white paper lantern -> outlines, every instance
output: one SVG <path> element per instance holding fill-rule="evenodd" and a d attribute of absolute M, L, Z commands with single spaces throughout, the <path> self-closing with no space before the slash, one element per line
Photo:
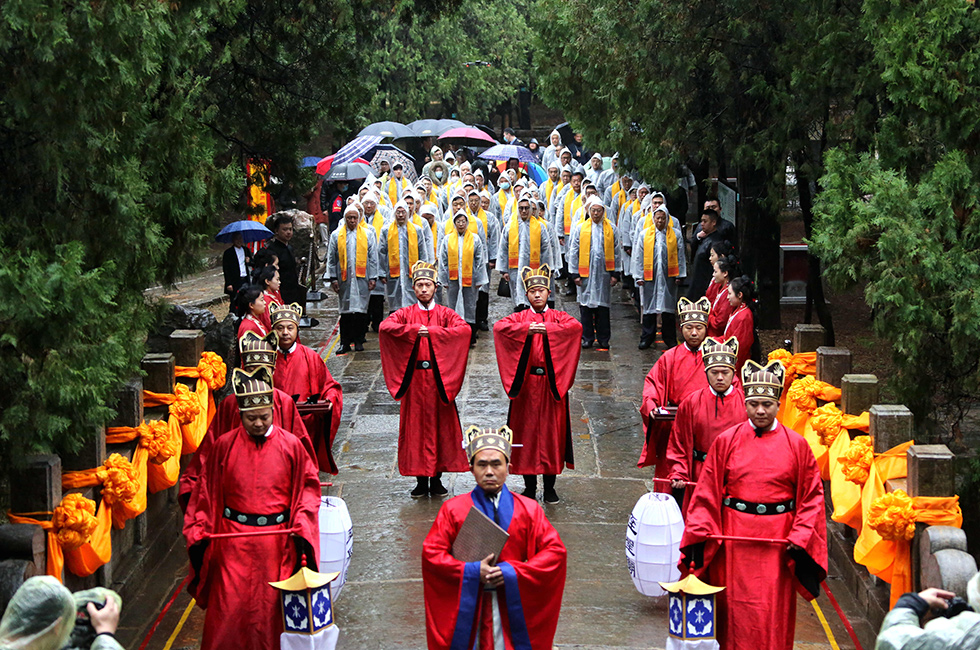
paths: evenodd
<path fill-rule="evenodd" d="M 666 591 L 657 583 L 678 581 L 680 573 L 677 565 L 680 559 L 680 542 L 685 528 L 680 509 L 671 495 L 664 493 L 648 493 L 639 499 L 631 513 L 627 529 L 625 549 L 628 569 L 635 586 L 640 593 L 649 596 L 662 596 Z"/>
<path fill-rule="evenodd" d="M 346 581 L 353 548 L 353 525 L 346 504 L 340 497 L 322 496 L 318 515 L 320 534 L 320 548 L 319 569 L 320 573 L 340 573 L 339 577 L 331 584 L 331 593 L 335 602 L 339 597 Z"/>

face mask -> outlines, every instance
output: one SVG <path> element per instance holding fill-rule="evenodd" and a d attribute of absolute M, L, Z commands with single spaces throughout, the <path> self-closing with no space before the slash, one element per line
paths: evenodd
<path fill-rule="evenodd" d="M 500 184 L 501 189 L 506 190 L 510 188 L 510 183 L 506 181 L 501 181 Z"/>
<path fill-rule="evenodd" d="M 437 171 L 436 170 L 435 175 L 438 180 L 441 180 L 443 177 L 443 172 L 441 171 Z"/>

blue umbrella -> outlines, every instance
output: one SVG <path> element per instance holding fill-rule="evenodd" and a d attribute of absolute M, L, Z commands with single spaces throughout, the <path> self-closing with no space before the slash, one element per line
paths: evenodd
<path fill-rule="evenodd" d="M 531 151 L 525 147 L 505 144 L 498 144 L 481 153 L 478 157 L 490 160 L 504 161 L 515 158 L 524 163 L 534 163 L 538 160 Z"/>
<path fill-rule="evenodd" d="M 320 157 L 311 156 L 307 156 L 301 160 L 300 167 L 304 168 L 311 167 L 315 167 L 318 163 L 320 161 Z"/>
<path fill-rule="evenodd" d="M 548 175 L 544 168 L 540 164 L 534 163 L 528 163 L 528 173 L 531 177 L 533 181 L 539 185 L 543 183 L 548 179 Z"/>
<path fill-rule="evenodd" d="M 222 228 L 216 236 L 215 240 L 222 243 L 232 243 L 233 236 L 238 233 L 242 235 L 244 242 L 248 243 L 267 240 L 273 237 L 273 233 L 260 222 L 248 220 L 240 220 L 232 223 Z"/>

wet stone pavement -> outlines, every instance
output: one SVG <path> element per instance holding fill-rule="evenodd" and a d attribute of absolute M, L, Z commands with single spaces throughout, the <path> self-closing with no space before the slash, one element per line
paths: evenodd
<path fill-rule="evenodd" d="M 568 548 L 568 571 L 555 645 L 559 648 L 622 649 L 663 648 L 667 635 L 667 598 L 646 598 L 635 590 L 627 571 L 624 550 L 626 522 L 637 499 L 652 488 L 651 471 L 635 467 L 643 441 L 638 409 L 644 378 L 661 351 L 636 349 L 640 331 L 632 305 L 625 301 L 613 306 L 611 351 L 583 350 L 570 400 L 575 469 L 565 471 L 556 481 L 561 503 L 542 506 Z M 320 325 L 301 332 L 301 340 L 326 356 L 328 367 L 344 388 L 344 416 L 333 448 L 341 471 L 327 492 L 345 499 L 354 525 L 353 555 L 347 583 L 335 606 L 335 618 L 341 630 L 339 647 L 366 650 L 423 650 L 426 646 L 420 559 L 423 541 L 443 499 L 410 499 L 415 479 L 397 474 L 398 405 L 386 390 L 381 371 L 376 333 L 369 333 L 365 351 L 336 357 L 336 299 L 330 293 L 325 301 L 308 306 Z M 477 347 L 470 352 L 465 383 L 457 400 L 462 426 L 498 427 L 506 423 L 508 404 L 497 371 L 491 333 L 481 332 Z M 189 597 L 182 592 L 161 620 L 147 650 L 198 648 L 204 612 L 189 607 Z M 830 644 L 810 604 L 799 599 L 796 648 L 830 648 Z M 183 545 L 179 543 L 153 584 L 163 602 L 186 575 Z M 146 607 L 122 632 L 130 635 L 127 647 L 138 648 L 159 611 Z M 451 496 L 467 493 L 476 484 L 469 473 L 443 476 Z M 853 647 L 824 595 L 819 602 L 841 647 Z M 491 322 L 511 312 L 510 301 L 491 296 Z M 558 306 L 578 317 L 577 305 L 558 296 Z M 514 492 L 523 490 L 523 479 L 512 476 L 507 483 Z"/>

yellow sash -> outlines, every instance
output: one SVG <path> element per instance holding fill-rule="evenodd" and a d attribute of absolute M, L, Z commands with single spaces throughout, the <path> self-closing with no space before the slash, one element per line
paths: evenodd
<path fill-rule="evenodd" d="M 535 269 L 540 268 L 541 244 L 541 223 L 539 219 L 529 219 L 530 239 L 529 264 L 530 268 Z M 519 224 L 520 218 L 515 214 L 511 219 L 509 230 L 508 243 L 508 262 L 510 270 L 519 268 Z"/>
<path fill-rule="evenodd" d="M 550 202 L 550 197 L 553 190 L 555 186 L 555 182 L 550 179 L 550 176 L 543 186 L 544 190 L 542 197 L 546 202 Z"/>
<path fill-rule="evenodd" d="M 486 213 L 481 207 L 475 217 L 482 223 L 484 230 L 484 235 L 489 236 L 487 217 Z M 473 215 L 467 206 L 467 214 L 472 224 L 474 215 Z"/>
<path fill-rule="evenodd" d="M 391 203 L 393 204 L 397 203 L 400 189 L 407 187 L 408 183 L 404 176 L 400 181 L 392 176 L 388 182 L 388 191 L 387 193 Z"/>
<path fill-rule="evenodd" d="M 393 221 L 389 226 L 387 238 L 388 242 L 389 276 L 393 278 L 400 276 L 400 254 L 399 245 L 400 241 L 398 224 Z M 411 221 L 407 221 L 406 224 L 409 246 L 409 268 L 411 268 L 419 258 L 418 235 L 416 227 Z"/>
<path fill-rule="evenodd" d="M 564 218 L 563 223 L 565 236 L 570 235 L 571 223 L 572 217 L 576 210 L 582 206 L 582 197 L 581 193 L 575 194 L 573 189 L 564 198 L 563 212 Z"/>
<path fill-rule="evenodd" d="M 510 195 L 507 191 L 503 190 L 499 190 L 497 196 L 500 209 L 500 214 L 502 215 L 505 213 L 507 204 L 510 200 Z"/>
<path fill-rule="evenodd" d="M 654 278 L 654 258 L 656 227 L 650 227 L 645 230 L 644 239 L 644 281 L 652 281 Z M 667 253 L 668 257 L 668 277 L 679 277 L 679 269 L 677 249 L 677 239 L 673 228 L 668 223 L 665 228 Z"/>
<path fill-rule="evenodd" d="M 475 238 L 473 232 L 468 228 L 464 236 L 463 249 L 463 270 L 461 286 L 466 287 L 472 287 Z M 454 281 L 459 280 L 459 253 L 458 249 L 459 243 L 459 235 L 455 233 L 450 235 L 447 243 L 448 247 L 449 280 Z"/>
<path fill-rule="evenodd" d="M 582 225 L 579 237 L 579 276 L 583 278 L 589 277 L 593 218 L 589 218 Z M 612 224 L 608 218 L 603 218 L 603 250 L 606 272 L 615 271 L 614 238 Z"/>
<path fill-rule="evenodd" d="M 384 225 L 384 217 L 380 211 L 381 210 L 376 211 L 371 223 L 369 224 L 376 230 L 376 239 L 380 240 L 381 235 L 381 231 Z"/>
<path fill-rule="evenodd" d="M 365 278 L 366 274 L 368 245 L 368 238 L 366 226 L 362 223 L 358 223 L 356 230 L 355 276 L 359 278 Z M 346 225 L 342 225 L 339 230 L 338 238 L 337 242 L 338 246 L 338 260 L 340 268 L 341 280 L 346 282 L 348 278 L 347 263 L 347 247 L 346 243 L 347 233 L 347 229 Z"/>

